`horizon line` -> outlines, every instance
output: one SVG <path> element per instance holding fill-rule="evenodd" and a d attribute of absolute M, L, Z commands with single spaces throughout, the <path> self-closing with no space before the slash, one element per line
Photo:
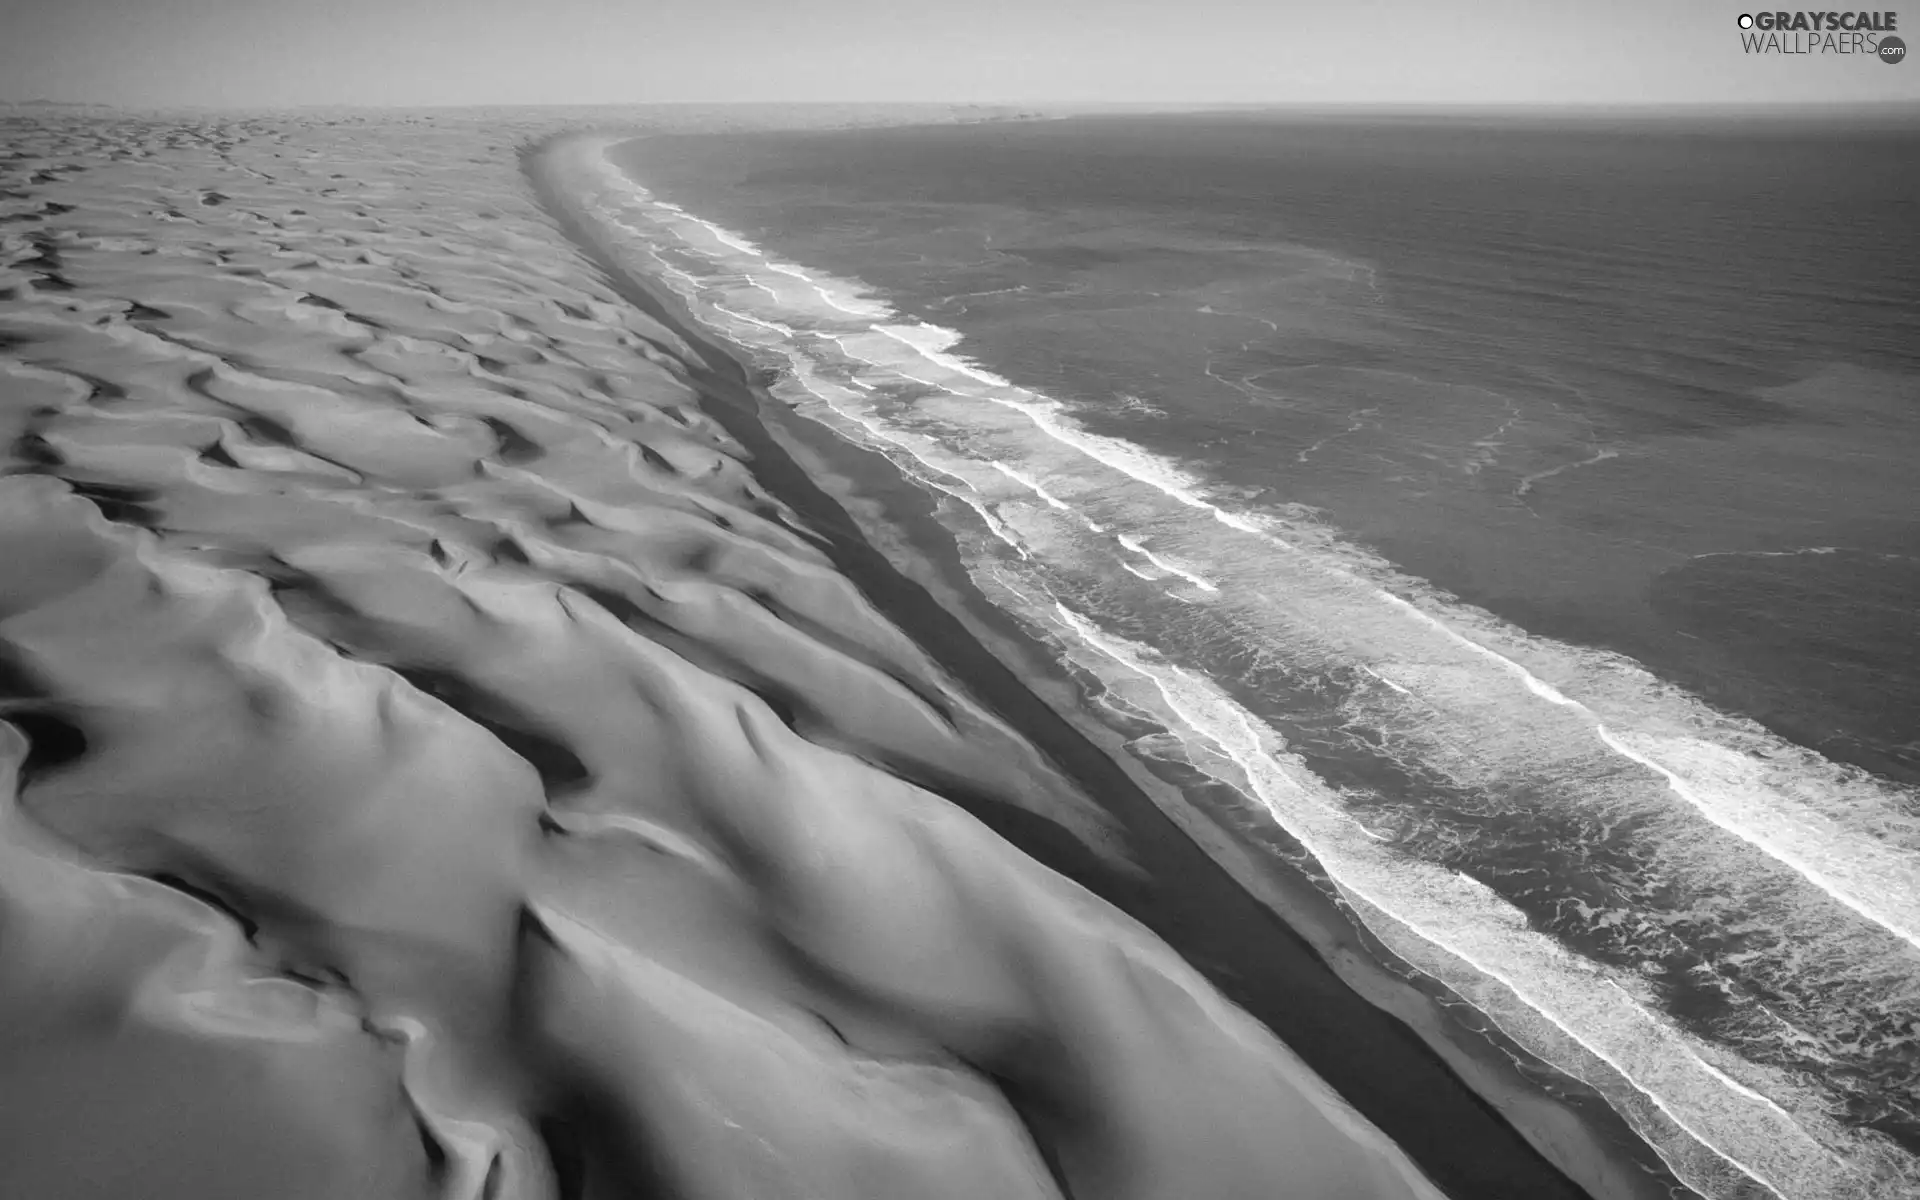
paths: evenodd
<path fill-rule="evenodd" d="M 1920 117 L 1920 98 L 1756 101 L 1671 100 L 1651 101 L 1347 101 L 1151 99 L 1142 100 L 1038 99 L 969 100 L 949 99 L 724 99 L 483 101 L 375 103 L 344 101 L 309 101 L 289 103 L 203 103 L 70 100 L 44 97 L 0 98 L 0 108 L 60 108 L 147 112 L 283 112 L 320 111 L 406 112 L 505 109 L 848 108 L 1030 110 L 1019 115 L 1046 116 L 1048 110 L 1221 111 L 1269 111 L 1319 114 L 1364 113 L 1389 115 L 1496 114 L 1611 114 L 1708 113 L 1739 114 L 1902 113 Z"/>

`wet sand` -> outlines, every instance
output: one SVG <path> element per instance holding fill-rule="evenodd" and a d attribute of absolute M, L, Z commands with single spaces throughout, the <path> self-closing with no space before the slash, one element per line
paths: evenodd
<path fill-rule="evenodd" d="M 535 195 L 517 152 L 580 116 L 77 117 L 43 114 L 9 119 L 0 184 L 0 890 L 0 1195 L 28 1200 L 126 1196 L 1413 1197 L 1458 1196 L 1579 1194 L 1404 1026 L 1354 996 L 1300 939 L 1184 838 L 1110 756 L 879 550 L 776 440 L 739 365 L 566 235 L 564 194 Z M 1267 1027 L 1329 1062 L 1364 1063 L 1342 1099 Z"/>

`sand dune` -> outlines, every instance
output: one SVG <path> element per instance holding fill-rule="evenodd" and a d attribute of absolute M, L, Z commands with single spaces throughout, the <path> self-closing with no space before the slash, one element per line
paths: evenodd
<path fill-rule="evenodd" d="M 0 875 L 0 1196 L 29 1200 L 132 1196 L 347 1197 L 1410 1197 L 1437 1193 L 1282 1047 L 1137 923 L 1021 854 L 949 800 L 958 794 L 1047 822 L 1125 869 L 1127 850 L 1094 798 L 962 689 L 833 567 L 817 535 L 759 483 L 747 452 L 702 409 L 686 340 L 628 304 L 537 204 L 514 151 L 563 119 L 301 117 L 222 121 L 43 114 L 9 119 L 0 176 Z"/>

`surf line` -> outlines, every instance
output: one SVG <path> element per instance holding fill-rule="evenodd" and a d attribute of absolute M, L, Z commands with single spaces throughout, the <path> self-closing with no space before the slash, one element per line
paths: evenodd
<path fill-rule="evenodd" d="M 858 308 L 837 303 L 817 279 L 798 266 L 773 259 L 758 247 L 736 236 L 721 242 L 775 270 L 809 284 L 831 307 L 861 319 L 849 322 L 905 348 L 934 370 L 930 379 L 901 363 L 865 361 L 928 387 L 953 392 L 936 374 L 943 371 L 972 382 L 965 394 L 1017 411 L 1049 438 L 1120 474 L 1290 555 L 1302 555 L 1301 548 L 1267 530 L 1257 519 L 1211 503 L 1197 492 L 1200 484 L 1181 469 L 1128 442 L 1078 428 L 1061 402 L 1021 387 L 950 351 L 963 336 L 953 330 L 920 322 L 902 325 L 891 308 L 841 280 Z M 1920 950 L 1920 920 L 1908 920 L 1857 894 L 1856 889 L 1760 829 L 1725 812 L 1688 779 L 1625 741 L 1594 710 L 1554 689 L 1520 664 L 1467 636 L 1403 597 L 1335 564 L 1313 560 L 1313 567 L 1350 581 L 1450 641 L 1515 676 L 1535 697 L 1584 716 L 1603 748 L 1656 774 L 1672 793 L 1713 825 L 1749 844 L 1796 873 L 1860 917 Z M 981 513 L 992 534 L 1027 558 L 1029 553 L 998 521 Z M 1218 587 L 1148 555 L 1153 564 L 1212 592 Z M 607 163 L 608 172 L 640 195 L 642 205 L 660 204 Z M 859 359 L 845 341 L 853 332 L 816 331 Z M 958 496 L 978 513 L 982 507 L 969 497 Z M 685 222 L 692 216 L 679 209 L 674 219 Z"/>
<path fill-rule="evenodd" d="M 1453 642 L 1518 677 L 1527 690 L 1547 702 L 1579 713 L 1590 721 L 1597 740 L 1610 751 L 1658 775 L 1672 793 L 1715 826 L 1745 842 L 1790 869 L 1859 916 L 1920 950 L 1920 924 L 1886 911 L 1800 853 L 1725 813 L 1684 777 L 1651 756 L 1625 743 L 1592 709 L 1554 689 L 1522 666 L 1463 634 L 1411 602 L 1338 566 L 1315 562 L 1315 566 L 1351 580 Z M 1223 524 L 1254 535 L 1289 554 L 1300 554 L 1299 548 L 1264 529 L 1245 516 L 1222 509 L 1201 498 L 1184 482 L 1154 477 L 1163 473 L 1132 469 L 1129 460 L 1145 453 L 1130 446 L 1103 455 L 1097 451 L 1115 440 L 1065 427 L 1059 416 L 1059 402 L 1043 400 L 1045 408 L 988 394 L 988 399 L 1023 412 L 1043 431 L 1107 466 L 1156 489 L 1187 506 L 1206 511 Z M 929 356 L 937 360 L 951 357 L 943 352 Z M 977 379 L 983 373 L 968 371 Z"/>
<path fill-rule="evenodd" d="M 1516 675 L 1527 689 L 1547 702 L 1580 713 L 1592 722 L 1596 738 L 1609 750 L 1659 775 L 1668 789 L 1714 825 L 1741 839 L 1802 876 L 1842 905 L 1873 924 L 1877 925 L 1920 950 L 1920 931 L 1910 927 L 1897 916 L 1883 912 L 1799 853 L 1726 816 L 1696 790 L 1692 783 L 1656 759 L 1625 743 L 1592 709 L 1558 691 L 1519 664 L 1465 636 L 1402 597 L 1380 589 L 1380 595 L 1451 640 Z"/>
<path fill-rule="evenodd" d="M 1411 915 L 1399 913 L 1358 879 L 1338 846 L 1312 829 L 1313 819 L 1288 820 L 1286 805 L 1261 781 L 1275 775 L 1287 780 L 1288 790 L 1305 792 L 1263 746 L 1255 719 L 1228 700 L 1228 712 L 1241 726 L 1239 738 L 1217 728 L 1179 694 L 1180 689 L 1160 672 L 1114 643 L 1096 625 L 1055 598 L 1054 607 L 1061 621 L 1089 646 L 1124 669 L 1149 681 L 1181 724 L 1212 745 L 1243 772 L 1261 805 L 1318 860 L 1338 887 L 1388 915 L 1421 939 L 1506 989 L 1518 1001 L 1619 1074 L 1628 1085 L 1654 1105 L 1694 1141 L 1781 1200 L 1788 1200 L 1789 1192 L 1765 1170 L 1722 1147 L 1605 1048 L 1591 1043 L 1509 973 L 1478 959 L 1436 933 L 1421 927 Z M 1740 1085 L 1729 1090 L 1777 1115 L 1804 1140 L 1818 1144 L 1774 1102 Z M 1664 1034 L 1667 1027 L 1614 985 L 1627 1009 L 1643 1023 Z M 1723 1086 L 1731 1081 L 1682 1045 L 1686 1058 Z M 1683 1181 L 1687 1174 L 1656 1139 L 1646 1141 Z M 1329 811 L 1326 818 L 1345 821 L 1365 835 L 1374 836 L 1348 815 Z M 1446 871 L 1456 882 L 1491 891 L 1460 872 Z M 1189 673 L 1170 665 L 1168 671 L 1190 683 Z M 1499 1025 L 1496 1015 L 1476 1007 L 1485 1018 Z"/>

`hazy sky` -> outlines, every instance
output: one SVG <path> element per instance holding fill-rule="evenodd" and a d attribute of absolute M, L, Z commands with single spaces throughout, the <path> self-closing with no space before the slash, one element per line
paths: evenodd
<path fill-rule="evenodd" d="M 1888 65 L 1868 56 L 1747 56 L 1735 21 L 1752 0 L 1110 0 L 390 0 L 0 0 L 0 97 L 191 105 L 565 103 L 824 100 L 1293 102 L 1386 104 L 1768 102 L 1920 100 L 1920 61 Z M 1899 32 L 1920 42 L 1919 6 Z"/>

